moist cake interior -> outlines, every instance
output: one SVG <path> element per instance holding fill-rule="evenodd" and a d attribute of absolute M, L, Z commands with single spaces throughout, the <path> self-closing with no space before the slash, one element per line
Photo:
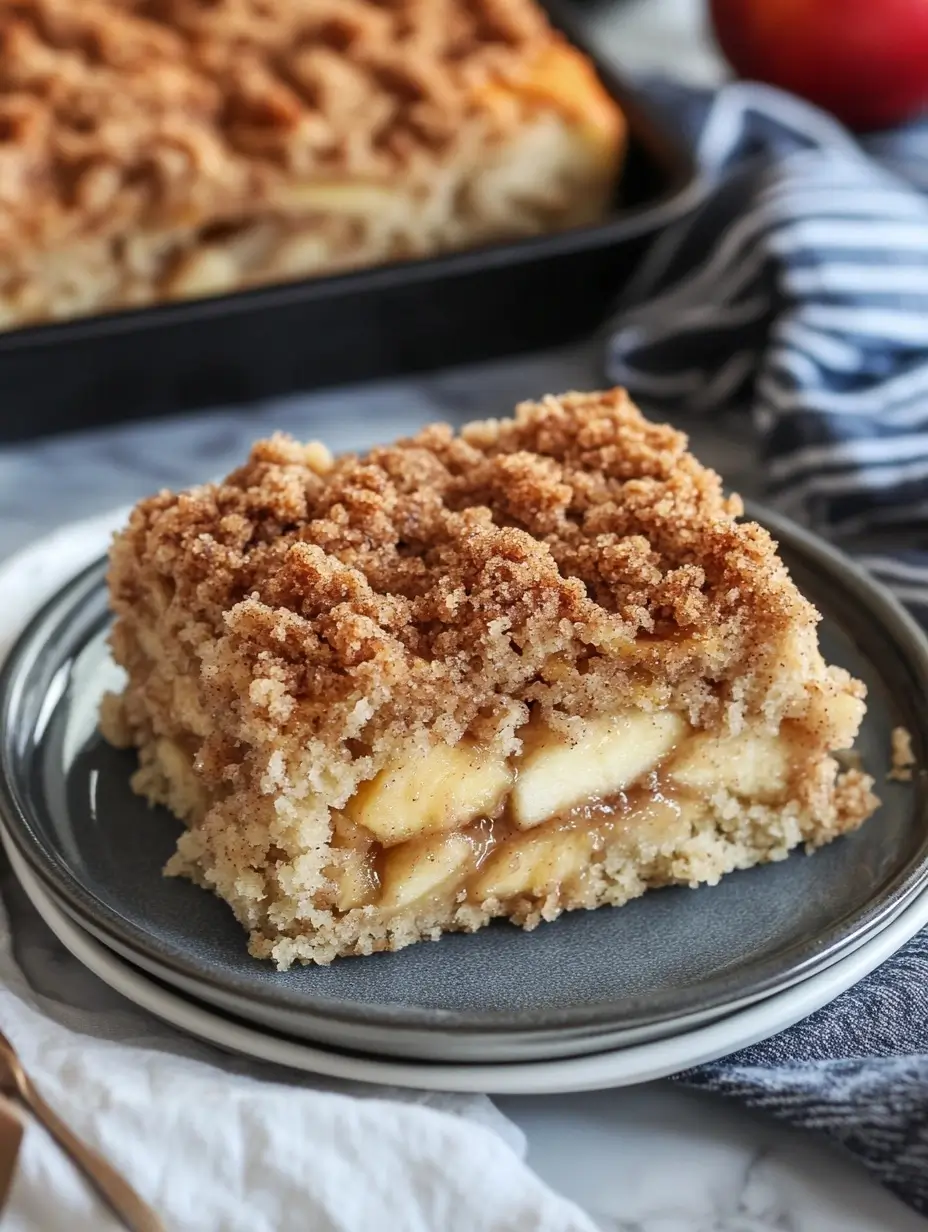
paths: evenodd
<path fill-rule="evenodd" d="M 739 519 L 740 506 L 689 453 L 682 434 L 647 422 L 619 390 L 524 403 L 512 420 L 476 422 L 455 433 L 441 425 L 363 456 L 332 459 L 324 448 L 279 437 L 256 445 L 247 464 L 221 484 L 151 498 L 138 506 L 112 549 L 113 650 L 129 676 L 125 691 L 105 701 L 102 729 L 112 742 L 140 750 L 134 789 L 171 809 L 187 826 L 168 869 L 222 895 L 248 932 L 251 952 L 286 966 L 396 948 L 452 930 L 475 930 L 499 915 L 530 928 L 567 910 L 621 904 L 655 886 L 715 883 L 724 873 L 821 845 L 860 825 L 877 805 L 866 773 L 840 767 L 833 754 L 852 745 L 865 710 L 863 685 L 821 658 L 814 609 L 797 591 L 765 530 Z"/>

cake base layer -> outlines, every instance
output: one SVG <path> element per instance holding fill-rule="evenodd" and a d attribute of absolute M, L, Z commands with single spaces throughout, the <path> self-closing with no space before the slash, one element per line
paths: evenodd
<path fill-rule="evenodd" d="M 236 854 L 224 865 L 202 842 L 195 826 L 182 837 L 165 873 L 183 876 L 220 894 L 250 932 L 250 951 L 285 969 L 295 962 L 325 964 L 338 957 L 394 950 L 453 931 L 473 932 L 501 916 L 529 930 L 568 911 L 622 905 L 652 889 L 674 885 L 713 885 L 729 872 L 783 859 L 798 846 L 809 852 L 859 827 L 876 806 L 869 777 L 854 768 L 839 774 L 831 758 L 823 764 L 814 815 L 798 798 L 766 802 L 789 756 L 789 741 L 767 741 L 765 748 L 785 751 L 776 764 L 758 765 L 757 743 L 741 742 L 739 753 L 713 786 L 698 781 L 694 767 L 712 765 L 693 756 L 705 734 L 687 739 L 664 764 L 663 773 L 650 771 L 627 790 L 605 798 L 593 797 L 524 830 L 513 820 L 511 796 L 493 818 L 481 818 L 455 829 L 438 830 L 386 845 L 341 814 L 334 819 L 327 892 L 314 897 L 314 909 L 306 912 L 290 889 L 275 902 L 266 900 L 268 881 L 249 878 Z M 190 761 L 172 742 L 162 739 L 143 747 L 133 787 L 152 802 L 166 805 L 177 815 L 195 818 L 207 808 Z M 759 798 L 747 799 L 729 789 L 739 783 L 752 785 Z"/>

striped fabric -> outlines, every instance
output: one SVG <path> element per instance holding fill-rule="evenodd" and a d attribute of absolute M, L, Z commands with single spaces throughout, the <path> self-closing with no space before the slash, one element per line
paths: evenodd
<path fill-rule="evenodd" d="M 852 552 L 928 627 L 928 122 L 858 142 L 825 114 L 763 85 L 734 84 L 713 96 L 664 83 L 651 83 L 652 96 L 691 133 L 705 174 L 705 189 L 697 207 L 665 232 L 625 294 L 610 330 L 608 375 L 649 407 L 669 415 L 739 413 L 750 417 L 760 445 L 768 502 Z M 730 1095 L 794 1124 L 823 1131 L 859 1155 L 879 1180 L 928 1215 L 928 934 L 923 933 L 867 979 L 803 1023 L 764 1043 L 680 1077 L 687 1083 Z"/>
<path fill-rule="evenodd" d="M 664 86 L 654 88 L 660 102 L 684 114 L 695 135 L 708 186 L 701 205 L 663 236 L 625 296 L 609 346 L 609 375 L 647 403 L 669 413 L 743 410 L 750 415 L 761 443 L 771 504 L 836 541 L 868 545 L 867 563 L 904 602 L 928 610 L 928 556 L 919 556 L 918 542 L 928 545 L 928 124 L 857 143 L 826 115 L 770 88 L 738 83 L 721 91 L 707 108 L 704 96 Z"/>

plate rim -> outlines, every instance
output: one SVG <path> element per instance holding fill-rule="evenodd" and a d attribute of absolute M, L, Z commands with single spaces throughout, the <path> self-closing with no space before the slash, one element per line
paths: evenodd
<path fill-rule="evenodd" d="M 192 999 L 213 1012 L 262 1031 L 340 1053 L 375 1054 L 387 1059 L 422 1061 L 432 1064 L 515 1064 L 572 1059 L 657 1042 L 697 1030 L 770 999 L 759 997 L 732 1000 L 720 1012 L 680 1015 L 664 1028 L 642 1031 L 604 1026 L 597 1030 L 509 1034 L 476 1033 L 471 1035 L 431 1028 L 403 1028 L 394 1032 L 375 1027 L 368 1033 L 356 1028 L 350 1036 L 343 1021 L 330 1023 L 324 1016 L 307 1012 L 292 1016 L 317 1024 L 314 1030 L 298 1029 L 253 1012 L 245 999 L 228 997 L 226 1003 L 195 981 L 165 970 L 147 956 L 121 944 L 118 939 L 97 929 L 91 920 L 75 918 L 61 901 L 55 904 L 73 924 L 120 959 L 161 985 L 166 985 L 183 998 Z M 889 929 L 914 905 L 910 902 L 900 905 L 883 930 L 869 937 L 857 938 L 840 954 L 808 978 L 814 979 L 856 954 Z M 798 980 L 783 986 L 774 996 L 789 992 L 806 981 Z"/>
<path fill-rule="evenodd" d="M 167 989 L 99 942 L 64 914 L 0 828 L 0 833 L 19 882 L 35 909 L 65 948 L 92 973 L 141 1008 L 178 1029 L 219 1048 L 278 1065 L 331 1078 L 416 1089 L 499 1095 L 547 1095 L 614 1088 L 658 1080 L 734 1053 L 783 1031 L 830 1003 L 886 961 L 928 924 L 928 890 L 923 891 L 887 929 L 829 968 L 795 986 L 715 1022 L 672 1037 L 582 1057 L 550 1061 L 486 1064 L 412 1062 L 342 1053 L 237 1022 L 173 990 Z"/>
<path fill-rule="evenodd" d="M 20 677 L 43 647 L 43 631 L 61 624 L 62 616 L 98 595 L 106 560 L 103 554 L 54 591 L 21 631 L 0 669 L 0 727 L 5 732 L 0 750 L 0 811 L 6 818 L 11 838 L 34 873 L 82 919 L 91 919 L 97 928 L 184 975 L 212 983 L 239 996 L 255 996 L 254 986 L 246 979 L 213 972 L 151 936 L 136 923 L 96 897 L 54 853 L 46 850 L 14 788 L 15 770 L 9 759 L 15 725 L 8 720 L 22 682 Z M 464 1011 L 384 1002 L 372 1004 L 343 999 L 311 997 L 304 992 L 263 988 L 260 997 L 267 1004 L 315 1014 L 326 1019 L 394 1030 L 442 1029 L 471 1035 L 557 1032 L 574 1027 L 615 1028 L 619 1003 L 610 1000 L 558 1009 L 536 1008 L 517 1011 Z M 810 977 L 841 958 L 844 950 L 862 935 L 872 939 L 928 882 L 928 835 L 918 852 L 876 899 L 843 916 L 815 938 L 827 937 L 826 943 L 797 943 L 786 953 L 804 952 L 802 959 L 785 960 L 782 955 L 768 958 L 752 981 L 750 996 L 731 996 L 729 976 L 701 982 L 697 992 L 699 1008 L 714 1004 L 720 1016 L 733 1004 L 742 1005 L 768 997 Z M 890 636 L 914 673 L 928 682 L 928 637 L 887 589 L 834 546 L 780 514 L 752 503 L 745 503 L 745 516 L 762 524 L 786 547 L 841 579 Z M 664 1022 L 668 1025 L 694 1007 L 674 1005 L 680 994 L 668 989 L 648 1001 L 659 1008 L 619 1015 L 631 1030 L 645 1023 Z"/>

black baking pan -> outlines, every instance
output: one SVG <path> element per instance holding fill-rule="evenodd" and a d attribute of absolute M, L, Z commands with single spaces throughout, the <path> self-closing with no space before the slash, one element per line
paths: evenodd
<path fill-rule="evenodd" d="M 629 125 L 629 152 L 612 217 L 600 224 L 553 235 L 340 275 L 278 285 L 207 299 L 114 313 L 0 333 L 0 440 L 9 441 L 126 419 L 246 402 L 328 385 L 392 376 L 566 343 L 593 331 L 661 226 L 684 209 L 695 188 L 696 171 L 691 152 L 625 80 L 579 35 L 568 12 L 550 5 L 555 22 L 596 61 L 601 78 L 625 110 Z"/>

